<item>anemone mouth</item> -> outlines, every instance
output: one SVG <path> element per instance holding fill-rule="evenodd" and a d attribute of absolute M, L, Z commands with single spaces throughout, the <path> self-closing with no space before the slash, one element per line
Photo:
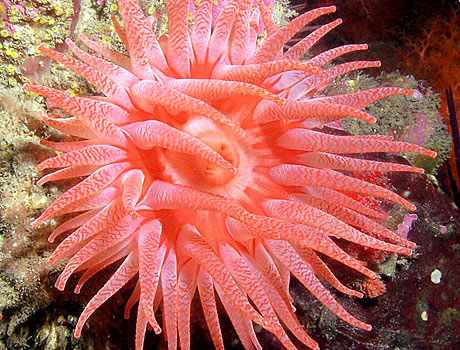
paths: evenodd
<path fill-rule="evenodd" d="M 197 116 L 188 120 L 181 129 L 189 135 L 200 141 L 211 149 L 216 152 L 232 166 L 236 171 L 233 173 L 217 164 L 208 161 L 197 156 L 177 152 L 170 150 L 163 150 L 163 158 L 166 170 L 172 178 L 173 182 L 179 184 L 188 186 L 213 193 L 224 194 L 228 194 L 235 181 L 245 172 L 246 162 L 245 150 L 243 150 L 242 140 L 230 128 L 216 123 L 208 119 Z"/>

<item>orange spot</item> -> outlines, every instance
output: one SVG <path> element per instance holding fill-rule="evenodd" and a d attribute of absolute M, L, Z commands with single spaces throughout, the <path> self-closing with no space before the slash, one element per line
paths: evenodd
<path fill-rule="evenodd" d="M 370 298 L 374 298 L 378 296 L 383 294 L 386 290 L 386 288 L 382 280 L 376 278 L 376 279 L 369 280 L 363 283 L 363 291 L 366 296 Z"/>

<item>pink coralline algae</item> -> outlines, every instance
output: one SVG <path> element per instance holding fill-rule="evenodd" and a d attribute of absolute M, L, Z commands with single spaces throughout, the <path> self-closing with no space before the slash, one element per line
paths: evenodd
<path fill-rule="evenodd" d="M 418 220 L 418 216 L 415 214 L 406 214 L 404 218 L 402 223 L 398 225 L 398 228 L 396 232 L 398 234 L 402 237 L 407 239 L 407 236 L 412 226 L 414 221 Z"/>
<path fill-rule="evenodd" d="M 429 116 L 426 114 L 419 112 L 415 112 L 414 115 L 416 118 L 416 123 L 413 125 L 409 125 L 407 129 L 401 137 L 403 139 L 416 144 L 420 145 L 424 145 L 429 138 L 433 137 L 435 131 Z M 441 121 L 441 114 L 437 113 L 436 117 L 439 123 Z"/>
<path fill-rule="evenodd" d="M 193 296 L 198 293 L 206 322 L 216 349 L 224 348 L 217 307 L 219 297 L 245 349 L 260 348 L 253 326 L 253 322 L 273 333 L 287 349 L 296 349 L 282 324 L 307 347 L 318 350 L 317 342 L 307 334 L 296 317 L 288 287 L 291 274 L 339 318 L 356 327 L 368 330 L 372 327 L 348 313 L 321 282 L 320 277 L 342 293 L 359 298 L 363 295 L 341 283 L 322 258 L 327 256 L 375 281 L 377 274 L 343 250 L 337 241 L 410 256 L 415 245 L 378 223 L 389 217 L 363 199 L 388 200 L 415 211 L 415 205 L 388 189 L 353 174 L 371 172 L 424 172 L 417 167 L 360 158 L 362 153 L 413 152 L 435 157 L 435 152 L 382 135 L 364 136 L 335 135 L 323 125 L 349 116 L 374 123 L 376 119 L 360 109 L 379 99 L 393 94 L 414 95 L 415 90 L 387 87 L 334 96 L 317 96 L 334 78 L 354 70 L 381 65 L 367 60 L 322 67 L 348 52 L 367 49 L 367 45 L 346 45 L 329 50 L 304 62 L 299 60 L 321 37 L 341 23 L 339 19 L 320 27 L 285 52 L 282 47 L 302 28 L 320 16 L 335 12 L 335 6 L 317 8 L 298 17 L 280 29 L 273 21 L 271 13 L 261 1 L 229 0 L 217 12 L 212 1 L 200 0 L 190 26 L 188 1 L 167 1 L 169 35 L 158 40 L 136 0 L 119 0 L 123 27 L 115 20 L 117 32 L 129 51 L 129 57 L 81 36 L 81 41 L 98 55 L 90 55 L 67 39 L 67 43 L 77 58 L 42 47 L 42 52 L 81 75 L 102 91 L 105 97 L 76 97 L 48 87 L 25 85 L 28 90 L 49 98 L 52 107 L 64 109 L 71 117 L 40 114 L 46 124 L 78 138 L 72 142 L 42 142 L 62 154 L 41 162 L 39 170 L 57 169 L 41 178 L 39 185 L 58 180 L 85 177 L 47 208 L 33 226 L 67 213 L 79 213 L 59 225 L 49 238 L 51 242 L 68 232 L 51 256 L 50 264 L 64 258 L 71 258 L 55 284 L 62 291 L 73 274 L 82 273 L 74 291 L 78 292 L 98 272 L 118 261 L 118 268 L 82 311 L 74 335 L 79 337 L 88 318 L 108 299 L 133 279 L 136 283 L 125 309 L 126 316 L 137 305 L 135 349 L 142 350 L 148 325 L 157 334 L 164 331 L 169 349 L 190 348 L 190 313 Z M 260 18 L 267 34 L 259 41 Z M 163 328 L 155 316 L 162 308 Z"/>

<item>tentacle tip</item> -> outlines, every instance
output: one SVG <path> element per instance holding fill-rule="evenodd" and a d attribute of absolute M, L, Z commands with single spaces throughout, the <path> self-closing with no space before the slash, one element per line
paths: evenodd
<path fill-rule="evenodd" d="M 367 331 L 371 331 L 372 330 L 372 326 L 368 324 L 364 324 L 364 325 L 363 329 Z"/>
<path fill-rule="evenodd" d="M 418 90 L 412 90 L 413 92 L 410 96 L 414 99 L 419 101 L 420 100 L 423 98 L 423 94 Z"/>
<path fill-rule="evenodd" d="M 32 227 L 36 228 L 42 224 L 43 222 L 44 221 L 40 218 L 38 218 L 31 223 Z"/>
<path fill-rule="evenodd" d="M 23 88 L 28 91 L 32 91 L 32 88 L 35 86 L 27 83 L 26 83 L 24 85 L 23 83 Z"/>
<path fill-rule="evenodd" d="M 40 45 L 36 48 L 38 48 L 38 50 L 45 54 L 48 52 L 52 51 L 52 50 L 48 48 L 43 45 Z"/>
<path fill-rule="evenodd" d="M 150 323 L 150 324 L 152 327 L 156 335 L 160 334 L 162 331 L 162 329 L 157 325 L 159 324 L 154 324 Z"/>
<path fill-rule="evenodd" d="M 365 275 L 372 280 L 376 279 L 378 278 L 377 274 L 373 271 L 371 270 L 367 270 L 366 268 L 367 272 L 366 270 L 367 273 Z"/>
<path fill-rule="evenodd" d="M 405 248 L 405 247 L 401 249 L 400 248 L 399 253 L 407 256 L 411 256 L 413 252 L 413 250 L 408 248 Z"/>
<path fill-rule="evenodd" d="M 415 173 L 424 174 L 425 172 L 426 171 L 422 168 L 415 168 L 414 171 Z"/>
<path fill-rule="evenodd" d="M 55 284 L 55 288 L 59 290 L 59 291 L 63 291 L 65 288 L 65 283 L 63 283 L 58 279 Z"/>
<path fill-rule="evenodd" d="M 45 178 L 41 178 L 43 179 L 38 180 L 36 184 L 39 186 L 41 186 L 45 184 L 46 182 L 47 181 L 43 180 Z M 38 169 L 41 171 L 43 170 Z"/>
<path fill-rule="evenodd" d="M 79 328 L 77 328 L 74 333 L 74 337 L 78 339 L 79 337 L 80 339 L 81 333 L 81 329 Z"/>

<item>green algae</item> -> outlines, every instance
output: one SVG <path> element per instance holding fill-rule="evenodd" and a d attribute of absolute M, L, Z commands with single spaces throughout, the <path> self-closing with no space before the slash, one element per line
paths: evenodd
<path fill-rule="evenodd" d="M 425 86 L 425 84 L 411 76 L 403 75 L 398 72 L 384 73 L 377 77 L 372 77 L 358 71 L 340 78 L 332 85 L 326 89 L 327 94 L 339 94 L 356 92 L 383 86 L 392 86 L 421 91 L 420 98 L 399 95 L 391 96 L 379 100 L 363 109 L 378 120 L 375 124 L 370 124 L 362 120 L 350 118 L 345 118 L 342 123 L 343 128 L 348 132 L 355 135 L 380 134 L 393 136 L 395 140 L 418 144 L 424 147 L 437 152 L 438 156 L 434 159 L 422 155 L 404 152 L 400 154 L 413 165 L 423 168 L 428 174 L 434 174 L 444 161 L 449 157 L 451 144 L 451 137 L 446 126 L 439 113 L 440 101 L 439 95 L 435 94 L 430 87 Z"/>
<path fill-rule="evenodd" d="M 39 229 L 34 229 L 31 225 L 32 220 L 61 193 L 57 186 L 38 187 L 35 182 L 41 175 L 37 168 L 38 162 L 54 154 L 40 144 L 40 138 L 47 138 L 57 134 L 39 120 L 37 111 L 47 109 L 42 97 L 32 96 L 22 88 L 23 83 L 40 78 L 35 73 L 40 70 L 46 71 L 44 62 L 37 59 L 41 54 L 37 49 L 40 44 L 51 47 L 61 44 L 68 36 L 73 13 L 71 0 L 56 1 L 40 0 L 32 2 L 9 1 L 9 5 L 0 21 L 0 25 L 9 35 L 0 35 L 0 235 L 0 312 L 4 318 L 0 321 L 0 349 L 17 349 L 34 348 L 36 341 L 35 336 L 50 324 L 42 324 L 32 321 L 40 310 L 45 310 L 52 301 L 52 297 L 49 291 L 49 274 L 62 267 L 62 263 L 52 266 L 46 262 L 52 250 L 46 238 L 50 231 L 50 225 L 45 225 Z M 65 74 L 59 74 L 53 78 L 46 77 L 41 81 L 69 81 L 67 70 Z M 57 65 L 52 65 L 52 74 L 56 74 Z M 59 349 L 52 340 L 53 349 Z M 27 66 L 31 62 L 36 62 L 35 66 Z"/>

